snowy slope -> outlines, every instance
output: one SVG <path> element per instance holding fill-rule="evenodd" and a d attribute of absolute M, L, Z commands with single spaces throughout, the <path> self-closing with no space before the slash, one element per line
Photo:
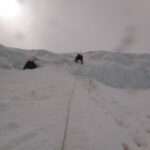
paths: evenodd
<path fill-rule="evenodd" d="M 73 59 L 75 54 L 57 54 L 46 51 L 26 51 L 8 48 L 1 46 L 0 51 L 0 124 L 0 150 L 61 150 L 67 116 L 68 103 L 71 102 L 67 133 L 65 141 L 64 150 L 145 150 L 150 150 L 150 108 L 149 69 L 149 55 L 145 54 L 140 55 L 136 54 L 124 54 L 107 52 L 103 51 L 97 52 L 89 52 L 84 54 L 85 62 L 83 66 L 79 64 L 74 64 Z M 30 57 L 37 57 L 40 68 L 33 70 L 22 70 L 23 60 L 25 61 Z"/>
<path fill-rule="evenodd" d="M 53 63 L 57 64 L 61 64 L 66 62 L 67 60 L 61 56 L 62 55 L 57 54 L 44 50 L 25 50 L 12 48 L 6 47 L 2 45 L 0 45 L 0 68 L 7 69 L 11 69 L 15 68 L 18 69 L 22 69 L 27 60 L 30 59 L 36 60 L 36 62 L 40 68 L 41 67 L 44 66 L 48 64 L 53 64 Z"/>
<path fill-rule="evenodd" d="M 11 48 L 8 48 L 1 45 L 0 48 L 0 68 L 10 69 L 14 68 L 23 70 L 22 69 L 24 65 L 28 59 L 35 59 L 38 66 L 41 67 L 53 64 L 65 64 L 71 68 L 73 73 L 74 72 L 87 77 L 91 77 L 107 85 L 117 88 L 135 88 L 139 89 L 150 88 L 150 54 L 131 54 L 127 53 L 123 54 L 122 53 L 101 51 L 92 52 L 88 52 L 84 54 L 84 59 L 85 63 L 83 68 L 79 70 L 78 71 L 78 67 L 74 66 L 74 62 L 73 62 L 75 55 L 76 54 L 57 54 L 44 50 L 34 50 L 28 51 Z"/>

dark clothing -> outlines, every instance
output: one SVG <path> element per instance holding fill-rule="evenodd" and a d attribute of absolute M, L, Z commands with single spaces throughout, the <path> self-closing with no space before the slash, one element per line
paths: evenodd
<path fill-rule="evenodd" d="M 29 60 L 30 61 L 27 61 L 23 69 L 33 69 L 37 68 L 37 66 L 34 62 Z"/>
<path fill-rule="evenodd" d="M 79 59 L 82 65 L 83 63 L 83 55 L 81 54 L 77 54 L 77 56 L 75 58 L 74 62 L 77 63 L 78 63 Z"/>

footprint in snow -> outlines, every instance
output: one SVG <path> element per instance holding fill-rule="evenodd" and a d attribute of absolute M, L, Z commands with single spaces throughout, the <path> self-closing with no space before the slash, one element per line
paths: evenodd
<path fill-rule="evenodd" d="M 113 118 L 117 125 L 122 128 L 125 129 L 127 129 L 129 126 L 127 122 L 123 120 L 117 118 Z"/>
<path fill-rule="evenodd" d="M 37 134 L 33 132 L 28 132 L 30 133 L 25 133 L 25 134 L 14 138 L 8 142 L 8 143 L 1 146 L 0 145 L 0 150 L 11 150 L 16 148 L 16 147 L 21 145 L 22 144 L 27 142 L 37 136 Z"/>
<path fill-rule="evenodd" d="M 139 135 L 135 135 L 133 138 L 133 142 L 137 145 L 137 147 L 146 149 L 148 145 L 147 139 L 144 137 Z"/>

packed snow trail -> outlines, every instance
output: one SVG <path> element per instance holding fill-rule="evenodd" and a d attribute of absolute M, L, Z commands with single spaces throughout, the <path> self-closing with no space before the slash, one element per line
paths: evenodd
<path fill-rule="evenodd" d="M 47 150 L 51 149 L 52 150 L 56 149 L 60 150 L 65 126 L 66 116 L 66 108 L 68 104 L 68 99 L 70 96 L 71 90 L 74 83 L 74 78 L 65 71 L 59 67 L 52 66 L 48 67 L 34 70 L 19 71 L 17 70 L 0 70 L 1 77 L 0 78 L 0 126 L 0 150 L 11 150 L 13 149 L 18 150 L 22 149 L 23 150 Z"/>
<path fill-rule="evenodd" d="M 70 70 L 64 66 L 56 65 L 51 65 L 40 69 L 22 71 L 13 69 L 11 70 L 4 70 L 0 69 L 0 146 L 0 150 L 61 150 L 64 136 L 64 131 L 66 123 L 68 100 L 71 95 L 71 104 L 69 110 L 68 125 L 64 145 L 64 150 L 100 150 L 98 149 L 107 150 L 150 150 L 150 100 L 149 102 L 150 95 L 150 90 L 118 89 L 107 86 L 91 78 L 82 77 L 78 75 L 72 75 Z M 77 77 L 77 82 L 75 86 L 74 82 Z M 79 66 L 77 69 L 81 69 Z"/>
<path fill-rule="evenodd" d="M 74 84 L 73 87 L 70 98 L 69 99 L 67 110 L 67 117 L 65 127 L 63 140 L 61 150 L 64 150 L 64 146 L 66 139 L 67 132 L 68 128 L 69 120 L 70 111 L 71 103 L 74 93 L 76 86 L 77 79 L 76 79 Z"/>
<path fill-rule="evenodd" d="M 73 60 L 75 55 L 73 53 L 67 54 L 57 54 L 43 50 L 33 51 L 28 51 L 7 47 L 0 45 L 0 150 L 61 150 L 62 147 L 65 150 L 144 150 L 150 150 L 150 54 L 135 54 L 117 53 L 102 51 L 88 52 L 84 54 L 84 65 L 74 64 Z M 30 57 L 35 58 L 39 68 L 34 70 L 28 70 L 22 71 L 24 64 Z M 76 77 L 78 81 L 74 84 Z"/>
<path fill-rule="evenodd" d="M 102 85 L 97 84 L 97 82 L 92 80 L 88 80 L 81 78 L 77 84 L 76 88 L 72 102 L 70 114 L 69 126 L 66 141 L 65 150 L 89 150 L 93 149 L 96 150 L 100 149 L 107 150 L 139 150 L 144 149 L 149 150 L 149 142 L 150 134 L 145 132 L 142 127 L 141 124 L 137 118 L 136 114 L 129 116 L 127 115 L 130 114 L 135 113 L 133 109 L 128 108 L 119 104 L 120 98 L 115 100 L 113 97 L 113 92 L 117 93 L 111 89 L 112 92 L 108 93 L 110 89 Z M 122 96 L 124 92 L 117 90 L 120 94 Z M 121 118 L 119 115 L 120 112 Z M 118 122 L 116 121 L 118 118 Z M 119 108 L 119 113 L 118 111 Z"/>

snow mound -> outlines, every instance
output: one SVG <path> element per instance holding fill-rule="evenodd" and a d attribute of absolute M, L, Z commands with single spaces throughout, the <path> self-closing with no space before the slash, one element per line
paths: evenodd
<path fill-rule="evenodd" d="M 36 61 L 37 65 L 40 67 L 44 66 L 48 64 L 61 64 L 66 62 L 67 60 L 61 56 L 62 55 L 57 54 L 44 50 L 24 50 L 12 48 L 9 48 L 2 45 L 0 45 L 0 68 L 7 69 L 11 69 L 15 68 L 17 69 L 21 69 L 23 68 L 25 64 L 28 59 L 32 59 L 32 60 Z"/>
<path fill-rule="evenodd" d="M 74 73 L 78 73 L 82 75 L 83 76 L 91 77 L 107 85 L 117 88 L 128 88 L 141 89 L 150 88 L 150 55 L 148 54 L 132 54 L 127 53 L 123 54 L 124 53 L 100 51 L 98 52 L 89 52 L 85 54 L 87 60 L 86 60 L 85 64 L 82 68 L 82 70 L 80 66 L 78 69 L 78 67 L 73 70 Z"/>
<path fill-rule="evenodd" d="M 24 53 L 24 51 L 18 51 L 17 49 L 13 49 L 5 47 L 2 45 L 0 45 L 0 68 L 8 69 L 15 68 L 21 69 L 24 64 L 24 63 L 27 59 L 27 57 Z"/>
<path fill-rule="evenodd" d="M 105 84 L 116 88 L 124 88 L 128 87 L 133 88 L 149 88 L 150 86 L 150 78 L 147 72 L 141 70 L 135 69 L 130 69 L 126 68 L 121 65 L 116 63 L 111 63 L 113 64 L 96 65 L 98 66 L 86 67 L 81 70 L 80 68 L 79 72 L 81 75 L 90 77 L 94 78 L 99 81 L 100 81 Z"/>
<path fill-rule="evenodd" d="M 76 54 L 74 53 L 57 54 L 49 51 L 43 50 L 23 50 L 12 48 L 6 47 L 2 45 L 0 45 L 0 68 L 9 69 L 15 68 L 18 69 L 22 69 L 27 60 L 31 58 L 35 61 L 38 66 L 41 67 L 48 65 L 55 64 L 59 65 L 64 64 L 68 66 L 74 74 L 75 73 L 84 76 L 93 78 L 107 85 L 117 88 L 128 88 L 141 89 L 150 88 L 150 54 L 143 54 L 123 53 L 103 51 L 98 51 L 88 52 L 84 54 L 84 64 L 83 66 L 79 64 L 74 64 L 74 58 Z"/>

